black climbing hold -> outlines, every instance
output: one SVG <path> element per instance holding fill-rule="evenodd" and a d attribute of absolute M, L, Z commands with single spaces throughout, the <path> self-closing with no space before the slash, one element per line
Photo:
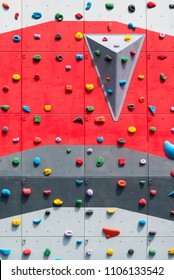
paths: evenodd
<path fill-rule="evenodd" d="M 106 55 L 104 59 L 107 63 L 108 62 L 112 61 L 112 57 L 110 55 Z"/>
<path fill-rule="evenodd" d="M 172 9 L 174 9 L 174 4 L 169 4 L 169 8 Z"/>
<path fill-rule="evenodd" d="M 85 213 L 88 215 L 92 215 L 93 214 L 93 210 L 87 210 Z"/>
<path fill-rule="evenodd" d="M 63 59 L 63 57 L 59 55 L 57 55 L 56 58 L 57 61 L 61 62 Z"/>
<path fill-rule="evenodd" d="M 46 210 L 45 213 L 46 216 L 50 215 L 50 211 L 48 210 Z"/>
<path fill-rule="evenodd" d="M 134 254 L 134 250 L 133 249 L 129 249 L 128 252 L 128 254 L 133 255 Z"/>
<path fill-rule="evenodd" d="M 155 231 L 151 231 L 150 230 L 149 235 L 154 236 L 156 235 L 156 232 Z"/>
<path fill-rule="evenodd" d="M 128 6 L 128 11 L 132 13 L 136 12 L 135 11 L 135 6 L 131 4 Z"/>
<path fill-rule="evenodd" d="M 129 104 L 127 107 L 129 111 L 133 111 L 135 109 L 135 105 L 133 104 Z"/>
<path fill-rule="evenodd" d="M 59 34 L 56 34 L 55 36 L 55 40 L 61 40 L 62 38 L 63 37 Z"/>
<path fill-rule="evenodd" d="M 121 145 L 125 144 L 125 142 L 126 142 L 124 138 L 118 138 L 117 143 Z"/>
<path fill-rule="evenodd" d="M 83 119 L 80 117 L 77 118 L 72 121 L 75 123 L 79 123 L 83 124 Z"/>
<path fill-rule="evenodd" d="M 2 129 L 3 134 L 4 133 L 7 133 L 8 131 L 8 127 L 6 126 L 5 125 Z"/>

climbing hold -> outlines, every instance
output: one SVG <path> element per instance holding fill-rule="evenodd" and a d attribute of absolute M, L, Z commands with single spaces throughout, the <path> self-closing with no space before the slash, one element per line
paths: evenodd
<path fill-rule="evenodd" d="M 120 230 L 105 228 L 102 229 L 105 234 L 107 239 L 110 238 L 117 236 L 120 234 Z"/>
<path fill-rule="evenodd" d="M 154 236 L 156 235 L 156 232 L 155 231 L 151 231 L 150 230 L 149 235 Z"/>
<path fill-rule="evenodd" d="M 93 210 L 88 210 L 84 213 L 88 215 L 89 215 L 89 216 L 93 214 Z"/>
<path fill-rule="evenodd" d="M 2 90 L 4 91 L 2 92 L 8 92 L 9 91 L 9 87 L 7 86 L 3 86 Z"/>
<path fill-rule="evenodd" d="M 91 197 L 93 194 L 93 190 L 92 189 L 88 189 L 86 192 L 87 196 Z"/>
<path fill-rule="evenodd" d="M 148 2 L 147 5 L 148 8 L 152 8 L 156 7 L 156 4 L 153 2 Z"/>
<path fill-rule="evenodd" d="M 140 165 L 145 165 L 146 163 L 146 159 L 141 159 L 140 161 Z"/>
<path fill-rule="evenodd" d="M 48 248 L 47 247 L 44 251 L 44 255 L 47 256 L 49 256 L 51 254 L 51 250 Z"/>
<path fill-rule="evenodd" d="M 19 226 L 21 222 L 21 220 L 19 219 L 13 219 L 12 221 L 12 225 L 15 226 Z"/>
<path fill-rule="evenodd" d="M 167 77 L 162 73 L 160 73 L 160 78 L 162 82 L 166 81 Z"/>
<path fill-rule="evenodd" d="M 129 23 L 128 26 L 129 29 L 135 30 L 136 28 L 135 24 L 134 26 L 133 23 Z"/>
<path fill-rule="evenodd" d="M 35 219 L 37 220 L 33 220 L 34 225 L 35 224 L 39 224 L 41 221 L 41 219 Z"/>
<path fill-rule="evenodd" d="M 85 253 L 89 256 L 91 256 L 93 252 L 92 249 L 87 249 L 89 250 Z"/>
<path fill-rule="evenodd" d="M 77 240 L 76 243 L 78 245 L 82 244 L 83 241 L 81 240 Z"/>
<path fill-rule="evenodd" d="M 18 143 L 20 140 L 20 138 L 13 138 L 13 143 Z"/>
<path fill-rule="evenodd" d="M 97 138 L 97 142 L 100 143 L 101 143 L 105 140 L 104 139 L 102 136 L 98 136 Z"/>
<path fill-rule="evenodd" d="M 174 112 L 174 106 L 173 106 L 170 108 L 171 112 Z"/>
<path fill-rule="evenodd" d="M 128 252 L 129 255 L 133 255 L 134 254 L 134 250 L 133 249 L 129 249 Z"/>
<path fill-rule="evenodd" d="M 150 255 L 156 255 L 156 250 L 152 249 L 150 249 L 149 252 Z"/>
<path fill-rule="evenodd" d="M 43 194 L 48 196 L 49 195 L 51 194 L 51 190 L 47 189 L 49 190 L 45 190 L 44 189 Z"/>
<path fill-rule="evenodd" d="M 174 255 L 174 248 L 170 248 L 168 251 L 169 256 L 170 255 Z"/>
<path fill-rule="evenodd" d="M 154 133 L 156 130 L 157 129 L 153 126 L 152 125 L 149 129 L 151 133 Z"/>
<path fill-rule="evenodd" d="M 12 252 L 11 251 L 10 249 L 4 249 L 0 248 L 0 253 L 2 253 L 4 255 L 8 255 Z"/>
<path fill-rule="evenodd" d="M 94 84 L 86 84 L 85 87 L 88 92 L 92 92 L 92 91 L 94 88 Z"/>
<path fill-rule="evenodd" d="M 140 74 L 139 76 L 138 74 L 138 79 L 140 80 L 144 80 L 145 76 Z"/>
<path fill-rule="evenodd" d="M 146 183 L 146 181 L 144 180 L 140 180 L 139 183 L 141 185 L 145 185 Z"/>
<path fill-rule="evenodd" d="M 143 198 L 142 197 L 139 201 L 139 205 L 144 206 L 147 204 L 146 200 Z"/>
<path fill-rule="evenodd" d="M 106 3 L 105 5 L 106 9 L 111 10 L 114 8 L 114 3 Z"/>
<path fill-rule="evenodd" d="M 142 96 L 139 98 L 139 102 L 142 103 L 144 102 L 145 98 L 146 97 Z"/>
<path fill-rule="evenodd" d="M 96 51 L 95 49 L 95 54 L 96 56 L 100 56 L 101 54 L 101 50 L 97 49 Z"/>
<path fill-rule="evenodd" d="M 40 123 L 41 121 L 41 117 L 39 116 L 34 116 L 34 123 Z"/>
<path fill-rule="evenodd" d="M 41 60 L 41 56 L 39 55 L 34 55 L 33 58 L 34 63 L 35 62 L 39 62 Z"/>
<path fill-rule="evenodd" d="M 71 237 L 73 234 L 72 230 L 66 230 L 64 234 L 66 237 Z"/>
<path fill-rule="evenodd" d="M 107 62 L 111 62 L 112 61 L 112 57 L 110 55 L 106 55 L 104 58 L 105 61 Z"/>
<path fill-rule="evenodd" d="M 112 46 L 115 48 L 119 48 L 120 46 L 120 44 L 118 43 L 116 43 Z"/>
<path fill-rule="evenodd" d="M 49 216 L 51 212 L 48 210 L 46 210 L 45 213 L 46 216 Z"/>
<path fill-rule="evenodd" d="M 95 124 L 96 123 L 102 124 L 105 123 L 105 116 L 98 116 L 100 117 L 96 117 L 94 120 Z"/>
<path fill-rule="evenodd" d="M 165 38 L 165 34 L 164 33 L 160 33 L 159 36 L 160 39 L 164 39 Z"/>
<path fill-rule="evenodd" d="M 111 248 L 110 247 L 107 251 L 107 255 L 111 256 L 112 255 L 114 254 L 114 250 Z"/>
<path fill-rule="evenodd" d="M 42 142 L 42 138 L 38 137 L 35 137 L 34 140 L 35 145 L 36 144 L 40 144 Z"/>
<path fill-rule="evenodd" d="M 136 132 L 136 128 L 134 126 L 130 126 L 129 128 L 128 126 L 128 132 L 132 134 L 134 134 Z"/>
<path fill-rule="evenodd" d="M 83 180 L 81 180 L 77 179 L 76 182 L 77 185 L 82 185 L 83 184 Z"/>
<path fill-rule="evenodd" d="M 83 35 L 81 32 L 77 32 L 75 35 L 75 39 L 78 41 L 82 40 L 84 36 Z"/>
<path fill-rule="evenodd" d="M 66 150 L 67 154 L 70 154 L 72 150 L 69 148 Z"/>
<path fill-rule="evenodd" d="M 22 192 L 25 196 L 29 196 L 31 193 L 31 189 L 29 188 L 23 188 Z"/>
<path fill-rule="evenodd" d="M 62 38 L 61 34 L 56 34 L 55 36 L 55 40 L 59 41 L 59 40 L 63 39 Z"/>
<path fill-rule="evenodd" d="M 174 126 L 172 129 L 171 127 L 171 132 L 174 133 Z"/>
<path fill-rule="evenodd" d="M 157 192 L 156 190 L 150 190 L 150 194 L 153 196 L 155 196 Z"/>
<path fill-rule="evenodd" d="M 34 166 L 39 166 L 41 162 L 41 159 L 39 157 L 35 157 L 33 162 Z"/>
<path fill-rule="evenodd" d="M 125 35 L 124 41 L 129 42 L 130 42 L 131 38 L 131 36 L 129 35 Z"/>
<path fill-rule="evenodd" d="M 168 196 L 174 196 L 174 191 L 173 191 L 169 193 Z"/>
<path fill-rule="evenodd" d="M 94 107 L 92 106 L 87 106 L 86 109 L 88 112 L 93 112 L 94 111 Z"/>
<path fill-rule="evenodd" d="M 118 161 L 119 166 L 124 166 L 126 163 L 126 159 L 124 158 L 119 158 Z"/>
<path fill-rule="evenodd" d="M 129 104 L 127 107 L 129 111 L 133 111 L 135 109 L 135 105 L 133 104 Z"/>
<path fill-rule="evenodd" d="M 113 92 L 113 90 L 109 89 L 107 91 L 108 96 L 109 94 L 110 96 Z"/>
<path fill-rule="evenodd" d="M 112 79 L 108 76 L 107 78 L 106 76 L 106 80 L 109 81 Z"/>
<path fill-rule="evenodd" d="M 117 211 L 113 209 L 108 209 L 110 210 L 106 210 L 106 211 L 108 215 L 112 215 Z"/>
<path fill-rule="evenodd" d="M 14 157 L 12 161 L 12 164 L 15 166 L 19 165 L 20 161 L 21 160 L 17 157 Z"/>
<path fill-rule="evenodd" d="M 29 106 L 23 106 L 22 108 L 24 112 L 29 113 L 31 112 L 29 111 L 31 111 Z"/>
<path fill-rule="evenodd" d="M 113 23 L 109 22 L 107 27 L 108 31 L 111 31 L 112 29 L 112 24 Z"/>
<path fill-rule="evenodd" d="M 19 16 L 19 14 L 20 13 L 16 12 L 14 18 L 17 20 Z"/>
<path fill-rule="evenodd" d="M 132 50 L 131 49 L 130 54 L 131 56 L 135 56 L 136 54 L 136 52 Z"/>
<path fill-rule="evenodd" d="M 124 180 L 118 180 L 117 183 L 118 186 L 122 188 L 124 188 L 126 185 L 126 181 Z"/>
<path fill-rule="evenodd" d="M 79 118 L 76 118 L 72 121 L 75 123 L 79 123 L 83 124 L 84 122 L 83 123 L 83 118 L 81 117 L 77 117 Z"/>
<path fill-rule="evenodd" d="M 13 41 L 16 42 L 20 42 L 21 38 L 19 35 L 14 35 L 13 37 Z"/>
<path fill-rule="evenodd" d="M 79 61 L 83 60 L 84 58 L 83 54 L 76 54 L 76 60 Z"/>
<path fill-rule="evenodd" d="M 58 13 L 56 13 L 55 16 L 55 20 L 60 21 L 62 21 L 64 18 L 62 14 Z"/>
<path fill-rule="evenodd" d="M 33 36 L 35 40 L 40 40 L 41 36 L 41 34 L 34 34 Z"/>
<path fill-rule="evenodd" d="M 87 4 L 85 8 L 85 10 L 89 10 L 91 8 L 92 4 L 92 2 L 87 2 Z"/>
<path fill-rule="evenodd" d="M 164 149 L 165 153 L 170 159 L 174 159 L 174 144 L 172 144 L 168 141 L 164 141 Z"/>
<path fill-rule="evenodd" d="M 174 4 L 169 4 L 169 8 L 172 9 L 174 9 Z"/>
<path fill-rule="evenodd" d="M 56 137 L 55 142 L 58 143 L 62 142 L 62 139 L 60 137 Z"/>
<path fill-rule="evenodd" d="M 1 105 L 0 108 L 4 111 L 9 111 L 7 110 L 11 107 L 8 105 Z"/>
<path fill-rule="evenodd" d="M 121 87 L 122 85 L 122 87 L 126 85 L 126 80 L 120 80 L 119 83 Z"/>
<path fill-rule="evenodd" d="M 81 207 L 83 203 L 84 202 L 80 199 L 79 199 L 77 200 L 76 201 L 76 207 Z"/>
<path fill-rule="evenodd" d="M 43 15 L 39 12 L 33 12 L 32 17 L 32 18 L 36 19 L 40 19 L 42 16 Z"/>
<path fill-rule="evenodd" d="M 117 142 L 119 145 L 124 145 L 126 141 L 125 140 L 124 138 L 119 138 L 118 137 Z"/>
<path fill-rule="evenodd" d="M 45 111 L 48 112 L 51 110 L 52 106 L 50 105 L 45 105 L 44 108 Z"/>
<path fill-rule="evenodd" d="M 76 161 L 75 161 L 77 166 L 79 166 L 83 165 L 83 158 L 77 158 Z"/>
<path fill-rule="evenodd" d="M 44 170 L 44 174 L 45 176 L 49 176 L 52 172 L 53 171 L 49 168 L 45 168 Z"/>
<path fill-rule="evenodd" d="M 17 82 L 18 81 L 22 78 L 21 77 L 19 74 L 13 74 L 12 77 L 13 80 Z"/>
<path fill-rule="evenodd" d="M 89 155 L 92 154 L 93 150 L 92 148 L 88 148 L 87 151 L 88 156 Z"/>
<path fill-rule="evenodd" d="M 7 133 L 8 132 L 8 128 L 9 127 L 6 126 L 2 127 L 2 131 L 3 133 Z"/>
<path fill-rule="evenodd" d="M 2 189 L 1 194 L 4 196 L 10 196 L 11 195 L 11 191 L 8 189 Z"/>
<path fill-rule="evenodd" d="M 76 19 L 80 19 L 79 20 L 83 18 L 83 15 L 79 13 L 75 14 Z"/>
<path fill-rule="evenodd" d="M 53 202 L 55 206 L 61 206 L 63 203 L 64 202 L 60 199 L 55 199 Z"/>
<path fill-rule="evenodd" d="M 132 13 L 136 12 L 135 11 L 135 5 L 131 4 L 128 6 L 128 11 Z"/>
<path fill-rule="evenodd" d="M 167 58 L 167 56 L 165 55 L 160 55 L 156 57 L 160 60 L 163 60 Z"/>
<path fill-rule="evenodd" d="M 34 77 L 35 81 L 36 81 L 40 80 L 40 76 L 37 74 L 35 74 Z"/>
<path fill-rule="evenodd" d="M 24 249 L 23 252 L 23 254 L 27 256 L 31 254 L 31 250 L 29 249 Z"/>
<path fill-rule="evenodd" d="M 99 167 L 101 167 L 104 163 L 104 158 L 103 157 L 99 157 L 96 162 L 96 166 Z"/>
<path fill-rule="evenodd" d="M 149 108 L 150 112 L 154 115 L 156 111 L 156 107 L 154 106 L 149 106 Z"/>
<path fill-rule="evenodd" d="M 139 220 L 139 225 L 142 226 L 146 225 L 146 220 Z"/>
<path fill-rule="evenodd" d="M 124 56 L 121 57 L 121 62 L 126 63 L 128 61 L 128 57 Z"/>
<path fill-rule="evenodd" d="M 56 55 L 56 60 L 60 62 L 64 59 L 63 58 L 61 55 Z"/>

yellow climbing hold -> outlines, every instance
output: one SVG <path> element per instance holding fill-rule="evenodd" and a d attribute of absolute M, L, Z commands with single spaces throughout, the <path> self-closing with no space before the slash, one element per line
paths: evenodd
<path fill-rule="evenodd" d="M 94 89 L 94 85 L 92 84 L 86 84 L 86 86 L 85 86 L 87 91 L 90 92 Z"/>
<path fill-rule="evenodd" d="M 107 212 L 107 214 L 111 215 L 115 213 L 117 211 L 115 210 L 110 209 L 110 210 L 105 211 Z"/>
<path fill-rule="evenodd" d="M 45 168 L 44 170 L 44 174 L 45 176 L 49 176 L 52 172 L 53 171 L 49 168 Z"/>
<path fill-rule="evenodd" d="M 138 79 L 141 80 L 142 80 L 146 77 L 143 75 L 138 75 Z"/>
<path fill-rule="evenodd" d="M 131 38 L 131 36 L 129 35 L 125 35 L 124 41 L 125 39 L 126 42 L 130 42 Z"/>
<path fill-rule="evenodd" d="M 112 255 L 114 254 L 114 250 L 111 248 L 110 247 L 107 251 L 107 255 L 111 256 Z"/>
<path fill-rule="evenodd" d="M 168 254 L 173 255 L 174 255 L 174 248 L 170 248 L 172 249 L 169 249 Z"/>
<path fill-rule="evenodd" d="M 22 77 L 18 74 L 13 74 L 12 79 L 15 81 L 19 81 L 21 78 Z"/>
<path fill-rule="evenodd" d="M 63 201 L 59 199 L 55 199 L 54 201 L 54 205 L 59 206 L 63 204 Z"/>
<path fill-rule="evenodd" d="M 12 221 L 12 225 L 15 226 L 19 226 L 21 222 L 21 220 L 19 219 L 13 219 Z"/>
<path fill-rule="evenodd" d="M 134 126 L 130 126 L 129 128 L 128 126 L 128 132 L 133 134 L 134 133 L 136 132 L 136 128 Z"/>
<path fill-rule="evenodd" d="M 83 39 L 84 36 L 83 35 L 81 32 L 77 32 L 75 35 L 75 39 L 79 41 Z"/>
<path fill-rule="evenodd" d="M 49 112 L 51 110 L 52 106 L 50 105 L 45 105 L 44 107 L 45 111 Z"/>

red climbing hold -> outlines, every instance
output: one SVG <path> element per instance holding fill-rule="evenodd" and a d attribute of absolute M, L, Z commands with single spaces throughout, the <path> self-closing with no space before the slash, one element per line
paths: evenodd
<path fill-rule="evenodd" d="M 81 166 L 83 163 L 83 159 L 81 158 L 77 158 L 76 161 L 76 165 Z"/>
<path fill-rule="evenodd" d="M 130 53 L 132 56 L 136 55 L 136 52 L 132 50 L 131 49 Z"/>
<path fill-rule="evenodd" d="M 47 195 L 47 196 L 51 194 L 51 190 L 45 190 L 44 189 L 43 194 Z"/>
<path fill-rule="evenodd" d="M 9 87 L 8 86 L 4 86 L 2 89 L 4 93 L 5 91 L 5 93 L 9 91 Z"/>
<path fill-rule="evenodd" d="M 79 13 L 78 13 L 74 16 L 78 19 L 82 19 L 83 17 L 83 15 Z"/>
<path fill-rule="evenodd" d="M 103 37 L 102 41 L 107 41 L 109 40 L 105 37 Z"/>
<path fill-rule="evenodd" d="M 19 13 L 17 11 L 15 14 L 15 19 L 17 20 L 19 16 Z"/>
<path fill-rule="evenodd" d="M 172 215 L 174 215 L 174 210 L 171 210 L 170 213 Z"/>
<path fill-rule="evenodd" d="M 171 176 L 174 177 L 174 171 L 173 169 L 170 173 Z"/>
<path fill-rule="evenodd" d="M 23 252 L 24 255 L 30 255 L 31 254 L 31 250 L 29 249 L 24 249 Z"/>
<path fill-rule="evenodd" d="M 119 235 L 120 234 L 120 230 L 111 229 L 107 228 L 103 228 L 103 232 L 105 233 L 106 237 L 107 238 L 111 238 Z"/>
<path fill-rule="evenodd" d="M 31 193 L 31 189 L 29 188 L 23 188 L 23 190 L 22 191 L 25 196 L 29 196 Z"/>
<path fill-rule="evenodd" d="M 139 203 L 141 206 L 145 206 L 147 203 L 145 199 L 143 198 L 142 197 L 139 201 Z"/>
<path fill-rule="evenodd" d="M 157 59 L 163 60 L 167 58 L 167 56 L 165 55 L 160 55 L 156 57 L 159 58 Z"/>
<path fill-rule="evenodd" d="M 152 8 L 156 7 L 156 4 L 153 2 L 148 2 L 147 5 L 148 8 Z"/>
<path fill-rule="evenodd" d="M 125 158 L 119 158 L 118 162 L 120 166 L 121 166 L 125 165 L 126 161 Z"/>

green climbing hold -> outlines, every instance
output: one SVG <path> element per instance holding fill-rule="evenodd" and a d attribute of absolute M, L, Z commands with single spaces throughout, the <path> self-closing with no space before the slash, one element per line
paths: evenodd
<path fill-rule="evenodd" d="M 111 10 L 114 8 L 114 3 L 106 3 L 105 5 L 106 9 Z"/>
<path fill-rule="evenodd" d="M 101 167 L 104 163 L 104 158 L 103 157 L 99 157 L 97 160 L 96 165 L 97 167 Z"/>
<path fill-rule="evenodd" d="M 96 56 L 100 56 L 101 55 L 101 51 L 97 49 L 96 51 L 95 49 L 95 54 Z"/>
<path fill-rule="evenodd" d="M 51 250 L 48 248 L 46 248 L 44 252 L 45 257 L 46 256 L 49 256 L 51 254 Z"/>
<path fill-rule="evenodd" d="M 19 165 L 20 161 L 20 160 L 18 157 L 14 157 L 12 161 L 12 164 L 16 166 Z"/>
<path fill-rule="evenodd" d="M 34 123 L 40 123 L 41 121 L 41 117 L 39 116 L 34 116 Z"/>
<path fill-rule="evenodd" d="M 146 181 L 145 180 L 141 180 L 140 179 L 139 184 L 144 185 L 146 184 Z"/>
<path fill-rule="evenodd" d="M 167 77 L 162 73 L 160 73 L 160 77 L 161 81 L 166 81 Z"/>
<path fill-rule="evenodd" d="M 94 111 L 94 107 L 92 106 L 87 106 L 86 109 L 89 113 L 90 112 Z"/>
<path fill-rule="evenodd" d="M 156 250 L 152 249 L 150 249 L 149 252 L 150 255 L 156 255 Z"/>
<path fill-rule="evenodd" d="M 8 111 L 8 110 L 10 106 L 6 105 L 3 105 L 1 106 L 0 107 L 3 111 Z"/>
<path fill-rule="evenodd" d="M 39 62 L 41 60 L 41 56 L 39 55 L 35 55 L 34 54 L 33 59 L 35 62 Z"/>
<path fill-rule="evenodd" d="M 78 200 L 76 200 L 76 207 L 81 207 L 83 203 L 84 202 L 80 199 Z"/>
<path fill-rule="evenodd" d="M 121 57 L 121 62 L 126 63 L 128 61 L 128 57 L 124 56 Z"/>
<path fill-rule="evenodd" d="M 150 128 L 150 132 L 155 132 L 156 130 L 157 129 L 153 126 L 151 127 Z"/>
<path fill-rule="evenodd" d="M 55 18 L 57 21 L 62 21 L 64 17 L 63 16 L 62 14 L 58 13 L 56 13 Z"/>
<path fill-rule="evenodd" d="M 69 148 L 66 150 L 67 154 L 71 153 L 72 150 Z"/>

